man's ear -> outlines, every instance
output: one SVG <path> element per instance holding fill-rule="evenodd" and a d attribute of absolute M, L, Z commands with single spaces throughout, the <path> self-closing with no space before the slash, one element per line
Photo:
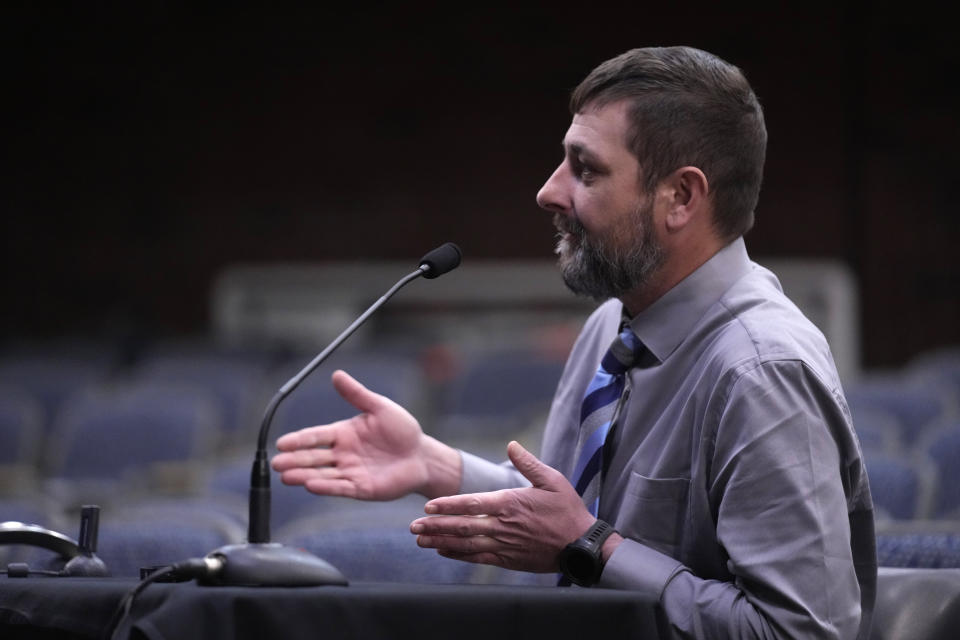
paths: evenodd
<path fill-rule="evenodd" d="M 667 199 L 667 209 L 665 223 L 668 232 L 676 232 L 682 230 L 695 219 L 706 217 L 709 213 L 709 184 L 705 175 L 698 167 L 686 166 L 678 169 L 665 179 L 662 184 L 662 193 Z"/>

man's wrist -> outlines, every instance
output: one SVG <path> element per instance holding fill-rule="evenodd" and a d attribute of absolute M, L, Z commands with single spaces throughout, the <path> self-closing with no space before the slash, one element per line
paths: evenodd
<path fill-rule="evenodd" d="M 597 519 L 591 527 L 580 537 L 567 545 L 559 554 L 558 561 L 561 572 L 572 583 L 586 587 L 592 586 L 599 581 L 603 569 L 604 561 L 602 554 L 602 549 L 608 539 L 614 532 L 612 526 L 605 521 Z"/>
<path fill-rule="evenodd" d="M 601 556 L 604 567 L 617 548 L 625 539 L 618 533 L 615 530 L 604 542 L 601 548 Z"/>
<path fill-rule="evenodd" d="M 459 492 L 462 480 L 463 462 L 459 451 L 424 433 L 421 450 L 422 462 L 425 468 L 426 480 L 420 488 L 417 492 L 430 499 L 453 495 Z"/>

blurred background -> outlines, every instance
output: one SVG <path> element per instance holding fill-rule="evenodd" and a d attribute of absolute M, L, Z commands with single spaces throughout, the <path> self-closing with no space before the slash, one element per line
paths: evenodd
<path fill-rule="evenodd" d="M 535 442 L 567 349 L 591 304 L 566 293 L 553 266 L 553 230 L 533 196 L 561 158 L 569 92 L 597 63 L 635 46 L 687 44 L 711 51 L 744 69 L 764 106 L 770 141 L 756 226 L 745 238 L 753 258 L 780 273 L 786 289 L 830 339 L 875 475 L 875 495 L 888 521 L 938 521 L 954 532 L 957 482 L 941 477 L 956 461 L 960 287 L 955 204 L 959 55 L 949 25 L 924 11 L 857 3 L 774 3 L 747 11 L 720 4 L 666 6 L 529 2 L 505 7 L 416 2 L 385 5 L 221 8 L 204 2 L 5 4 L 5 170 L 0 223 L 3 251 L 0 378 L 5 429 L 0 487 L 9 502 L 0 520 L 28 518 L 72 531 L 79 503 L 101 501 L 112 532 L 149 497 L 168 496 L 177 507 L 213 496 L 230 515 L 223 531 L 244 520 L 245 485 L 260 416 L 273 391 L 434 246 L 452 240 L 465 251 L 465 267 L 437 281 L 410 284 L 282 406 L 273 434 L 346 414 L 325 384 L 334 367 L 348 367 L 373 387 L 414 407 L 428 431 L 497 458 L 509 436 Z M 274 514 L 277 527 L 341 504 L 280 487 Z M 111 560 L 117 567 L 144 563 L 139 557 Z"/>

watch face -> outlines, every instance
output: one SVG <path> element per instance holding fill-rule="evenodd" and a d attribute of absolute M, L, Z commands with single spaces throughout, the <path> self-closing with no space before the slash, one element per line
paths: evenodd
<path fill-rule="evenodd" d="M 602 571 L 601 546 L 613 531 L 609 524 L 598 519 L 592 527 L 582 537 L 566 546 L 559 556 L 559 562 L 562 572 L 573 582 L 581 586 L 591 586 L 599 580 Z"/>
<path fill-rule="evenodd" d="M 578 584 L 585 585 L 592 583 L 597 567 L 597 560 L 594 555 L 585 549 L 573 547 L 565 550 L 563 567 L 564 571 L 570 579 Z"/>

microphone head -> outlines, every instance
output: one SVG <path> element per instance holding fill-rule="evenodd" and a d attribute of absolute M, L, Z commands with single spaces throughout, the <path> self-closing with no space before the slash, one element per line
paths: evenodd
<path fill-rule="evenodd" d="M 458 267 L 461 263 L 462 253 L 459 247 L 455 243 L 448 242 L 434 249 L 426 254 L 420 261 L 420 267 L 423 271 L 423 278 L 432 279 L 444 274 Z"/>

